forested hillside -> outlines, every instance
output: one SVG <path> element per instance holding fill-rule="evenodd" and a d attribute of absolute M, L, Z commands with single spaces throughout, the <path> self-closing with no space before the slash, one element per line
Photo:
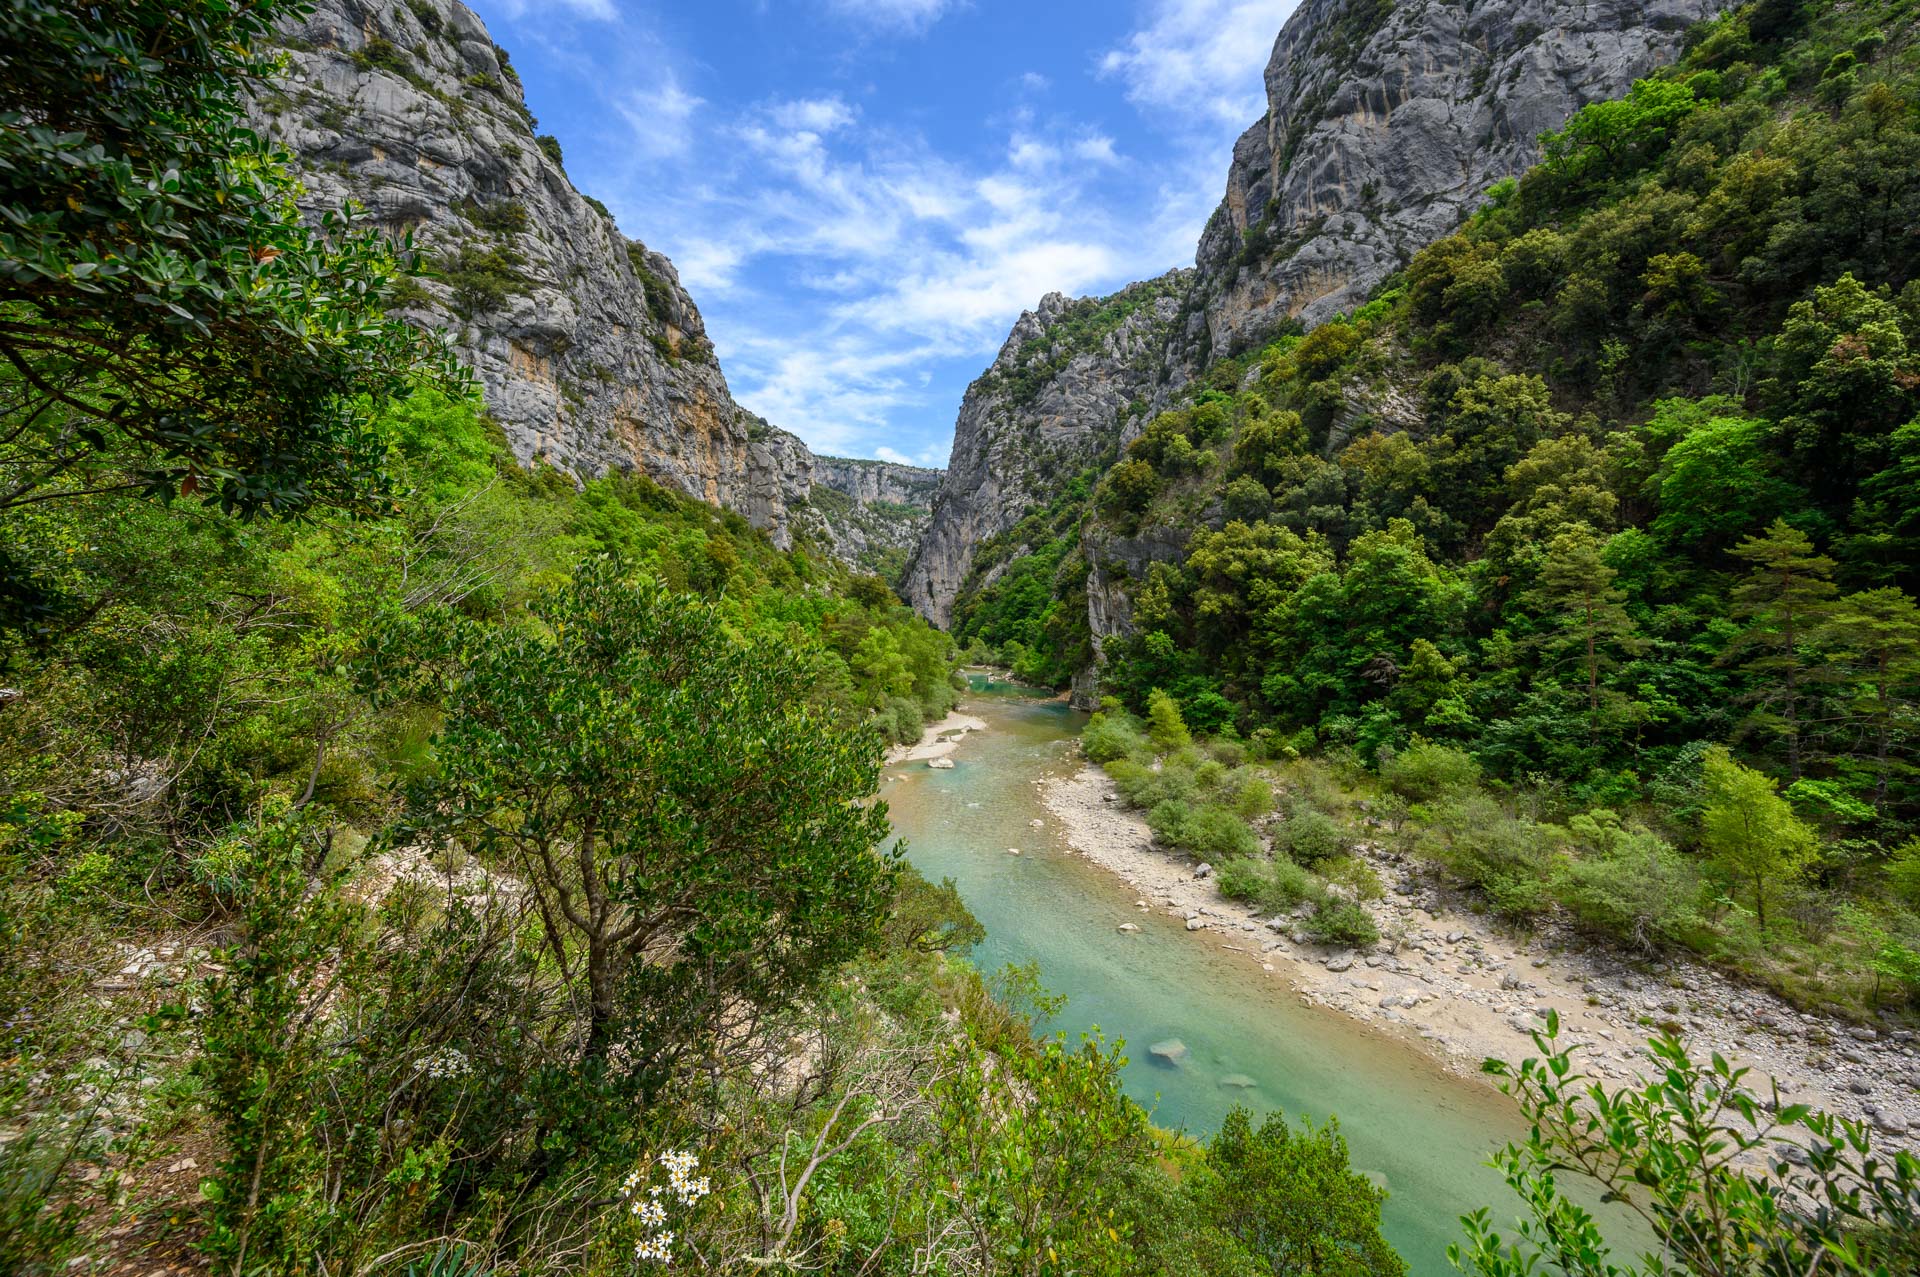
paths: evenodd
<path fill-rule="evenodd" d="M 686 1271 L 1032 1277 L 1407 1273 L 1380 1230 L 1386 1189 L 1350 1165 L 1340 1125 L 1236 1108 L 1204 1139 L 1159 1128 L 1122 1087 L 1123 1045 L 1051 1033 L 1058 1006 L 1031 969 L 982 974 L 965 959 L 985 934 L 954 886 L 914 871 L 878 798 L 888 741 L 914 741 L 958 700 L 957 647 L 873 577 L 640 475 L 587 477 L 512 447 L 441 332 L 402 320 L 437 266 L 351 205 L 322 210 L 246 112 L 296 61 L 274 50 L 298 4 L 19 1 L 0 17 L 0 1274 L 486 1277 Z M 1553 815 L 1614 857 L 1585 878 L 1604 926 L 1621 890 L 1652 909 L 1660 940 L 1798 957 L 1838 915 L 1901 987 L 1920 867 L 1911 766 L 1915 437 L 1912 34 L 1906 4 L 1823 6 L 1816 21 L 1771 0 L 1697 38 L 1682 68 L 1575 120 L 1534 174 L 1360 313 L 1211 372 L 1188 405 L 1154 419 L 1124 462 L 1047 513 L 1103 571 L 1120 541 L 1160 535 L 1184 553 L 1129 583 L 1135 631 L 1105 635 L 1115 703 L 1089 735 L 1176 842 L 1223 838 L 1235 891 L 1311 896 L 1314 927 L 1354 923 L 1352 900 L 1251 836 L 1243 821 L 1275 796 L 1243 770 L 1250 754 L 1329 753 L 1355 777 L 1375 767 L 1410 805 L 1382 814 L 1444 838 L 1449 863 L 1517 918 L 1563 888 Z M 1920 1160 L 1876 1151 L 1869 1128 L 1752 1094 L 1738 1072 L 1662 1040 L 1659 1078 L 1637 1093 L 1584 1092 L 1547 1019 L 1538 1061 L 1500 1072 L 1534 1131 L 1500 1158 L 1533 1220 L 1511 1246 L 1474 1216 L 1457 1264 L 1483 1274 L 1610 1271 L 1594 1221 L 1555 1188 L 1568 1163 L 1599 1177 L 1658 1243 L 1644 1271 L 1901 1274 L 1920 1252 Z M 972 630 L 1039 671 L 1094 635 L 1059 611 L 1060 559 L 980 583 Z M 827 487 L 904 524 L 930 475 L 853 469 Z M 329 69 L 413 66 L 348 2 L 355 49 L 295 50 Z M 1169 315 L 1080 317 L 1129 356 Z M 1684 828 L 1698 806 L 1708 872 L 1627 819 Z M 427 65 L 510 64 L 479 39 L 431 50 Z M 1289 827 L 1338 838 L 1296 801 Z M 436 36 L 440 7 L 406 6 Z"/>
<path fill-rule="evenodd" d="M 1258 754 L 1347 756 L 1376 771 L 1416 744 L 1447 747 L 1488 778 L 1510 813 L 1553 823 L 1601 808 L 1662 835 L 1660 855 L 1569 883 L 1587 852 L 1548 824 L 1475 832 L 1461 810 L 1424 808 L 1437 854 L 1519 920 L 1562 902 L 1638 942 L 1699 947 L 1818 1000 L 1832 995 L 1829 963 L 1875 965 L 1891 987 L 1920 991 L 1915 698 L 1920 698 L 1920 364 L 1912 350 L 1920 329 L 1920 125 L 1911 4 L 1764 2 L 1696 29 L 1681 62 L 1548 136 L 1544 164 L 1498 189 L 1464 229 L 1423 251 L 1363 308 L 1211 369 L 1188 402 L 1148 423 L 1085 506 L 1057 503 L 1041 536 L 1085 563 L 1080 575 L 1020 562 L 964 609 L 958 635 L 1008 652 L 1028 673 L 1062 681 L 1097 644 L 1107 690 L 1140 711 L 1155 688 L 1170 692 L 1195 728 L 1245 738 Z M 1721 838 L 1700 824 L 1704 767 L 1723 748 L 1757 775 L 1753 835 Z"/>

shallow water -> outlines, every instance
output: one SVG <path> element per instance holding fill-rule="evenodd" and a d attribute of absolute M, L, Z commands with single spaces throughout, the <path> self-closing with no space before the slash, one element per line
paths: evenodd
<path fill-rule="evenodd" d="M 1458 1216 L 1484 1204 L 1508 1221 L 1513 1197 L 1485 1160 L 1495 1148 L 1524 1134 L 1513 1108 L 1489 1087 L 1448 1074 L 1423 1054 L 1335 1013 L 1303 1005 L 1278 974 L 1268 977 L 1243 955 L 1221 952 L 1216 940 L 1197 941 L 1162 910 L 1141 914 L 1127 885 L 1067 851 L 1039 797 L 1034 780 L 1065 765 L 1085 715 L 978 679 L 966 710 L 988 721 L 989 731 L 968 738 L 946 772 L 912 762 L 891 768 L 883 792 L 912 861 L 931 879 L 952 878 L 988 932 L 972 959 L 988 972 L 1010 963 L 1037 963 L 1045 988 L 1070 1000 L 1051 1026 L 1073 1037 L 1095 1027 L 1128 1043 L 1127 1089 L 1161 1125 L 1209 1135 L 1234 1104 L 1322 1121 L 1337 1114 L 1356 1168 L 1383 1179 L 1391 1194 L 1384 1211 L 1384 1230 L 1417 1275 L 1449 1273 L 1445 1245 L 1459 1238 Z M 1178 1067 L 1151 1058 L 1148 1046 L 1171 1037 L 1189 1050 Z M 1135 935 L 1116 930 L 1125 921 L 1143 928 Z M 1251 1089 L 1222 1083 L 1237 1074 Z"/>

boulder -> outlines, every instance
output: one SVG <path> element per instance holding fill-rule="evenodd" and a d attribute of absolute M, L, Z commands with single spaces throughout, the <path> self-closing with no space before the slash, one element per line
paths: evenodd
<path fill-rule="evenodd" d="M 1149 1055 L 1157 1061 L 1170 1066 L 1178 1066 L 1190 1052 L 1188 1048 L 1179 1038 L 1170 1038 L 1152 1044 L 1149 1048 Z"/>

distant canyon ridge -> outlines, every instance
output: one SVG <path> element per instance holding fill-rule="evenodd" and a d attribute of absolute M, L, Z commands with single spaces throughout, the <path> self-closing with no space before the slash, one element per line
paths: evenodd
<path fill-rule="evenodd" d="M 403 300 L 407 318 L 447 332 L 522 464 L 547 463 L 582 477 L 632 472 L 743 515 L 783 547 L 809 542 L 855 566 L 897 574 L 902 597 L 935 624 L 951 624 L 956 600 L 1020 557 L 1017 528 L 1070 478 L 1111 463 L 1154 416 L 1218 361 L 1260 346 L 1292 323 L 1310 326 L 1356 305 L 1423 247 L 1456 228 L 1493 186 L 1539 159 L 1539 135 L 1674 57 L 1689 27 L 1733 6 L 1726 0 L 1305 0 L 1278 35 L 1264 78 L 1269 110 L 1237 142 L 1222 201 L 1201 236 L 1194 265 L 1099 299 L 1050 295 L 1018 320 L 997 358 L 965 394 L 946 471 L 827 457 L 736 404 L 696 306 L 668 258 L 625 236 L 604 207 L 571 184 L 558 141 L 539 133 L 509 55 L 459 0 L 318 0 L 309 17 L 282 30 L 289 70 L 254 103 L 258 122 L 293 152 L 315 211 L 355 200 L 374 224 L 413 237 L 434 268 Z M 1088 614 L 1096 640 L 1126 628 L 1127 599 L 1106 580 L 1180 554 L 1177 544 L 1088 547 Z"/>

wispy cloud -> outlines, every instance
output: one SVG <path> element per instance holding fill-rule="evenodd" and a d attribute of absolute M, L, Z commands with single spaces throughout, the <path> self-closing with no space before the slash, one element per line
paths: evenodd
<path fill-rule="evenodd" d="M 1217 201 L 1232 139 L 1260 115 L 1262 66 L 1293 0 L 1140 0 L 1134 29 L 1038 72 L 998 72 L 1002 96 L 976 103 L 935 95 L 923 101 L 974 112 L 972 120 L 917 115 L 865 75 L 864 63 L 810 64 L 806 80 L 764 80 L 743 96 L 736 68 L 705 63 L 661 30 L 629 13 L 612 40 L 580 22 L 547 28 L 527 0 L 525 34 L 571 70 L 595 122 L 578 148 L 566 137 L 573 176 L 615 210 L 624 229 L 669 254 L 705 317 L 739 402 L 826 452 L 942 464 L 961 387 L 987 365 L 1016 317 L 1050 291 L 1099 294 L 1190 260 L 1199 229 Z M 811 0 L 801 11 L 829 15 L 876 35 L 922 32 L 967 0 Z M 559 0 L 578 18 L 612 11 L 619 0 Z M 803 21 L 771 4 L 762 21 Z"/>
<path fill-rule="evenodd" d="M 616 0 L 498 0 L 499 10 L 504 16 L 515 19 L 551 9 L 556 9 L 601 21 L 613 21 L 619 17 Z"/>
<path fill-rule="evenodd" d="M 1131 33 L 1120 47 L 1108 51 L 1099 63 L 1100 72 L 1124 81 L 1127 95 L 1136 105 L 1243 127 L 1255 121 L 1265 108 L 1261 79 L 1277 34 L 1300 0 L 1153 0 L 1145 25 Z"/>
<path fill-rule="evenodd" d="M 826 0 L 830 11 L 868 27 L 884 31 L 917 34 L 924 32 L 948 12 L 959 7 L 962 0 Z"/>
<path fill-rule="evenodd" d="M 640 153 L 657 159 L 683 155 L 692 143 L 694 117 L 705 101 L 683 89 L 671 71 L 656 87 L 629 93 L 615 102 L 615 109 L 630 127 L 634 144 Z"/>

